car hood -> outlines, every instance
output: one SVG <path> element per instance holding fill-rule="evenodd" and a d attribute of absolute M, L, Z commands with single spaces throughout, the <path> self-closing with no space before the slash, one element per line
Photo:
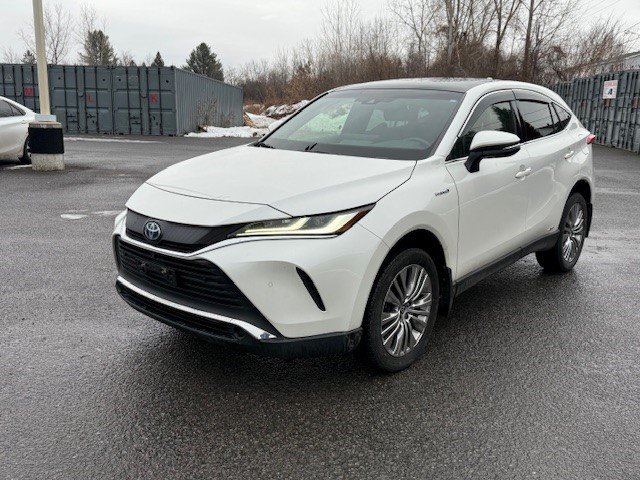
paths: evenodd
<path fill-rule="evenodd" d="M 377 159 L 306 152 L 301 152 L 242 146 L 197 157 L 174 165 L 162 171 L 147 181 L 151 186 L 176 194 L 219 201 L 266 205 L 292 216 L 306 215 L 336 211 L 373 203 L 408 179 L 415 165 L 415 161 Z"/>

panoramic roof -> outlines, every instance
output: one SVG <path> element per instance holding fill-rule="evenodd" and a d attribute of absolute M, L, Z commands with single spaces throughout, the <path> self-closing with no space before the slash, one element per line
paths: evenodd
<path fill-rule="evenodd" d="M 435 77 L 433 78 L 420 78 L 398 79 L 377 81 L 351 85 L 336 88 L 335 90 L 360 89 L 367 88 L 389 88 L 412 89 L 423 89 L 438 90 L 460 92 L 465 92 L 476 86 L 494 81 L 490 78 L 479 79 L 475 78 L 441 78 Z"/>

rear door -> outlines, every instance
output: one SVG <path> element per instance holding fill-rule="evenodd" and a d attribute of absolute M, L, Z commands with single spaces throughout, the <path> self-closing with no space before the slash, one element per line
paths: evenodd
<path fill-rule="evenodd" d="M 481 161 L 479 171 L 472 173 L 468 172 L 464 164 L 469 152 L 469 148 L 474 135 L 480 131 L 495 130 L 518 134 L 515 110 L 515 97 L 512 91 L 502 91 L 489 94 L 478 102 L 462 130 L 446 163 L 446 167 L 456 183 L 459 201 L 459 233 L 457 271 L 458 277 L 463 277 L 517 250 L 520 244 L 524 229 L 528 199 L 521 180 L 515 175 L 527 168 L 529 159 L 526 150 L 522 149 L 513 156 L 500 158 L 486 158 Z"/>
<path fill-rule="evenodd" d="M 568 121 L 565 117 L 560 120 L 551 100 L 547 97 L 534 91 L 516 90 L 517 106 L 521 128 L 521 136 L 524 141 L 523 147 L 529 154 L 530 173 L 522 182 L 528 198 L 525 226 L 524 244 L 534 242 L 558 229 L 558 212 L 562 210 L 566 187 L 557 179 L 559 165 L 572 155 L 571 148 L 572 141 L 565 131 Z"/>

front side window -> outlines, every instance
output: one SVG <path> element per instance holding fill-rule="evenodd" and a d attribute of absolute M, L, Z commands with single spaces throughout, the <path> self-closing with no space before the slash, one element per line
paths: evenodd
<path fill-rule="evenodd" d="M 266 138 L 262 144 L 279 149 L 380 158 L 407 160 L 416 160 L 426 158 L 431 154 L 444 130 L 448 125 L 460 102 L 462 93 L 413 89 L 353 89 L 329 93 L 306 107 Z"/>
<path fill-rule="evenodd" d="M 511 102 L 507 101 L 493 103 L 485 109 L 474 114 L 454 145 L 451 153 L 450 158 L 460 158 L 468 156 L 471 143 L 475 134 L 481 131 L 494 130 L 517 134 L 515 119 L 512 107 Z"/>
<path fill-rule="evenodd" d="M 526 140 L 533 140 L 547 136 L 556 132 L 556 126 L 551 113 L 551 105 L 548 103 L 529 100 L 518 100 L 518 107 L 521 116 L 524 136 Z"/>

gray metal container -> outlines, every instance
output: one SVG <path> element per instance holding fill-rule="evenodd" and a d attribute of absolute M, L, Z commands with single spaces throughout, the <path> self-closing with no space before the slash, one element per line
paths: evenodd
<path fill-rule="evenodd" d="M 640 153 L 640 69 L 620 72 L 600 74 L 554 85 L 550 87 L 565 100 L 586 128 L 596 135 L 596 143 L 616 147 Z M 604 82 L 608 80 L 618 80 L 617 94 L 615 99 L 603 99 Z"/>
<path fill-rule="evenodd" d="M 68 133 L 134 134 L 153 135 L 180 135 L 195 130 L 198 125 L 239 126 L 243 121 L 242 111 L 243 97 L 241 89 L 213 79 L 172 67 L 110 67 L 53 65 L 48 68 L 52 111 Z M 36 67 L 31 65 L 0 64 L 0 96 L 4 96 L 35 110 L 39 108 Z"/>

